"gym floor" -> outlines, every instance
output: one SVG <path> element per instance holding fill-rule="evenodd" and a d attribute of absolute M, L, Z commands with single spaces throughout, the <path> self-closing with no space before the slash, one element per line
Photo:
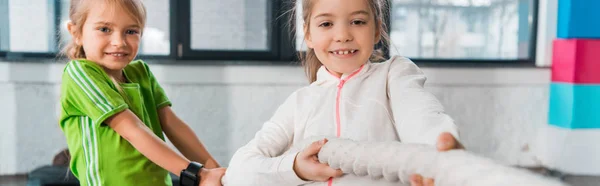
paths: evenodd
<path fill-rule="evenodd" d="M 27 176 L 25 175 L 19 175 L 15 176 L 0 176 L 0 185 L 3 186 L 26 186 L 27 180 Z"/>

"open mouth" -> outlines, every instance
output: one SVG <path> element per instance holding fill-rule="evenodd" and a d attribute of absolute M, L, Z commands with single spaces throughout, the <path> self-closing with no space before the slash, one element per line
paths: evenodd
<path fill-rule="evenodd" d="M 121 57 L 128 56 L 129 54 L 121 52 L 108 52 L 110 53 L 105 53 L 105 55 L 113 56 L 114 57 Z"/>
<path fill-rule="evenodd" d="M 356 53 L 359 50 L 351 49 L 349 50 L 342 50 L 330 51 L 329 53 L 337 55 L 347 55 Z"/>
<path fill-rule="evenodd" d="M 358 55 L 359 50 L 355 49 L 338 49 L 340 50 L 329 51 L 329 53 L 333 55 L 335 57 L 342 59 L 354 57 L 357 53 Z"/>

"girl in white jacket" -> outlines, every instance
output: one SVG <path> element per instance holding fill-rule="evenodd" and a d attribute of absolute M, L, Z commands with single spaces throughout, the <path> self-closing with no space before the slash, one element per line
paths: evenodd
<path fill-rule="evenodd" d="M 445 114 L 442 106 L 434 96 L 424 90 L 425 76 L 417 66 L 407 58 L 395 57 L 380 63 L 370 63 L 379 57 L 380 52 L 374 51 L 375 45 L 383 39 L 386 45 L 388 38 L 383 20 L 384 0 L 302 0 L 305 40 L 309 50 L 301 55 L 303 63 L 311 84 L 294 92 L 277 110 L 272 118 L 264 124 L 262 128 L 249 143 L 238 150 L 234 155 L 226 172 L 228 185 L 282 186 L 287 185 L 342 185 L 347 186 L 382 185 L 391 185 L 395 184 L 382 179 L 378 180 L 343 173 L 317 161 L 316 155 L 326 140 L 315 142 L 303 150 L 290 148 L 294 144 L 315 136 L 333 136 L 361 141 L 399 141 L 407 143 L 437 144 L 439 151 L 462 147 L 458 141 L 457 129 L 451 118 Z M 414 175 L 409 179 L 412 186 L 434 186 L 434 180 L 422 178 L 418 175 Z"/>

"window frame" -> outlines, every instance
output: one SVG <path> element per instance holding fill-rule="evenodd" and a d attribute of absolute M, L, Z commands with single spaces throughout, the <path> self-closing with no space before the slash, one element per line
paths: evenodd
<path fill-rule="evenodd" d="M 191 49 L 191 0 L 171 0 L 171 6 L 176 8 L 171 8 L 171 25 L 172 33 L 178 33 L 171 36 L 172 45 L 171 52 L 177 60 L 232 60 L 236 61 L 243 60 L 276 61 L 291 60 L 293 57 L 289 54 L 291 47 L 284 47 L 289 45 L 289 36 L 286 36 L 285 31 L 286 16 L 280 16 L 285 10 L 283 0 L 267 0 L 267 23 L 271 23 L 267 30 L 268 36 L 268 41 L 269 49 L 262 51 L 240 50 L 217 50 L 195 49 Z"/>
<path fill-rule="evenodd" d="M 8 0 L 0 0 L 0 57 L 5 57 L 7 52 L 2 49 L 7 48 L 9 48 L 10 37 L 8 36 L 10 35 L 9 31 L 10 31 L 9 27 L 8 8 Z"/>
<path fill-rule="evenodd" d="M 536 57 L 538 22 L 539 0 L 531 0 L 532 2 L 531 6 L 532 10 L 532 20 L 529 33 L 530 37 L 529 39 L 528 58 L 526 59 L 488 59 L 466 58 L 409 58 L 414 62 L 418 64 L 437 66 L 454 66 L 458 67 L 465 66 L 472 66 L 476 67 L 481 66 L 503 66 L 536 67 Z M 388 26 L 388 33 L 390 33 L 392 28 L 391 23 L 390 17 L 391 13 L 386 16 L 386 23 Z M 388 0 L 388 6 L 386 7 L 392 8 L 392 0 Z M 389 49 L 385 52 L 389 54 Z"/>
<path fill-rule="evenodd" d="M 57 52 L 15 52 L 4 50 L 0 50 L 0 58 L 4 58 L 7 60 L 20 60 L 32 58 L 56 58 L 58 53 L 60 52 L 59 43 L 60 38 L 58 37 L 60 34 L 60 30 L 56 28 L 60 28 L 61 3 L 61 2 L 65 0 L 54 0 L 52 4 L 48 4 L 49 14 L 47 17 L 50 22 L 52 22 L 49 29 L 54 31 L 48 32 L 49 40 L 50 40 L 49 45 L 49 50 L 54 50 Z M 0 24 L 4 24 L 6 31 L 7 35 L 4 37 L 10 37 L 10 29 L 8 28 L 10 25 L 8 18 L 8 0 L 0 0 L 0 8 L 5 8 L 7 11 L 0 11 L 0 14 L 4 13 L 6 18 L 7 18 L 6 22 L 0 22 Z M 8 48 L 10 47 L 10 43 L 0 43 Z M 6 39 L 10 42 L 10 38 Z"/>
<path fill-rule="evenodd" d="M 298 54 L 295 43 L 296 39 L 294 34 L 290 32 L 290 25 L 296 22 L 288 23 L 291 15 L 288 11 L 295 5 L 285 0 L 267 0 L 267 23 L 273 23 L 267 28 L 269 49 L 265 51 L 225 50 L 196 50 L 191 48 L 191 0 L 169 0 L 169 9 L 170 51 L 168 55 L 138 55 L 138 58 L 157 60 L 167 60 L 171 63 L 193 61 L 193 63 L 210 64 L 220 63 L 220 61 L 236 61 L 234 64 L 244 64 L 238 61 L 264 61 L 268 64 L 287 64 L 298 61 Z M 530 27 L 529 40 L 528 59 L 505 59 L 441 58 L 410 58 L 416 63 L 425 65 L 458 66 L 535 66 L 537 42 L 539 0 L 531 0 L 532 20 Z M 13 52 L 0 50 L 0 58 L 8 59 L 49 58 L 56 58 L 58 52 Z M 63 0 L 54 0 L 54 16 L 48 20 L 54 20 L 54 28 L 60 27 L 61 11 L 69 11 L 62 10 L 60 5 Z M 384 20 L 387 24 L 388 34 L 391 30 L 391 11 L 387 10 Z M 389 46 L 384 46 L 379 42 L 379 47 L 383 49 L 385 57 L 390 57 Z M 0 0 L 0 5 L 8 5 L 8 0 Z M 387 0 L 388 8 L 392 9 L 392 0 Z M 55 45 L 57 50 L 59 38 L 54 37 Z M 59 35 L 59 29 L 49 34 Z M 0 8 L 0 13 L 8 13 L 8 7 L 4 6 L 7 11 L 3 12 Z M 10 24 L 0 20 L 0 24 Z M 251 64 L 258 64 L 254 62 L 247 62 Z"/>

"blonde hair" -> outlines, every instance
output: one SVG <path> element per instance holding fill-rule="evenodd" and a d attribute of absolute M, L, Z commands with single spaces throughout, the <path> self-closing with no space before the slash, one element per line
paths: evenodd
<path fill-rule="evenodd" d="M 69 18 L 74 27 L 73 38 L 65 45 L 60 54 L 67 57 L 72 60 L 82 59 L 86 59 L 86 55 L 83 46 L 77 44 L 74 38 L 81 37 L 84 24 L 90 11 L 96 3 L 102 3 L 115 10 L 121 8 L 139 24 L 141 28 L 144 28 L 146 21 L 146 10 L 141 0 L 70 0 Z M 128 104 L 129 100 L 122 88 L 114 77 L 111 76 L 111 79 L 118 91 L 123 97 Z"/>
<path fill-rule="evenodd" d="M 387 7 L 386 0 L 365 0 L 369 3 L 369 7 L 374 16 L 375 26 L 381 38 L 381 42 L 385 48 L 389 43 L 389 36 L 387 32 L 387 26 L 384 21 L 384 16 L 387 15 Z M 322 64 L 317 57 L 313 49 L 308 48 L 306 52 L 299 52 L 299 57 L 302 62 L 304 69 L 310 83 L 316 81 L 316 75 L 318 70 Z M 302 17 L 305 26 L 310 25 L 310 19 L 312 8 L 314 4 L 312 0 L 296 0 L 298 1 L 302 1 Z M 370 57 L 370 60 L 375 61 L 379 61 L 384 60 L 384 54 L 382 50 L 378 49 L 373 52 Z M 292 16 L 290 16 L 290 24 L 294 21 L 296 17 L 296 6 L 299 4 L 295 3 L 297 4 L 288 12 L 292 12 Z M 295 30 L 300 27 L 297 24 L 295 27 L 291 27 L 292 29 L 292 33 L 295 33 Z M 309 30 L 304 28 L 305 32 L 305 37 L 309 35 Z"/>

